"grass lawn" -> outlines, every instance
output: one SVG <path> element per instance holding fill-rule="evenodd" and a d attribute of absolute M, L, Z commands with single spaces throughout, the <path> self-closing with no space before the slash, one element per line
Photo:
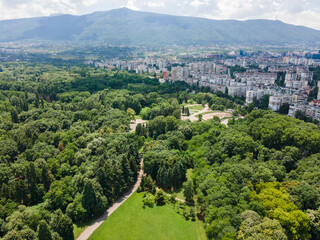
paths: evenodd
<path fill-rule="evenodd" d="M 193 105 L 195 106 L 190 106 L 188 107 L 190 111 L 191 110 L 202 110 L 203 109 L 202 105 Z"/>
<path fill-rule="evenodd" d="M 152 208 L 147 207 L 143 210 L 143 202 L 142 204 L 143 193 L 134 193 L 131 197 L 110 216 L 91 236 L 89 240 L 102 240 L 106 239 L 111 240 L 117 240 L 121 239 L 130 240 L 191 240 L 200 240 L 207 239 L 206 236 L 203 223 L 199 221 L 193 222 L 191 220 L 187 221 L 180 214 L 176 213 L 175 208 L 171 205 L 159 206 L 155 206 Z"/>

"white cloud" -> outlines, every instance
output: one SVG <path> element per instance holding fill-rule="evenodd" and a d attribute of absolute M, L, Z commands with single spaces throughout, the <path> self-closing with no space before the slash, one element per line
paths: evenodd
<path fill-rule="evenodd" d="M 201 1 L 199 0 L 194 0 L 189 4 L 192 6 L 197 8 L 198 7 L 204 5 L 209 5 L 210 3 L 210 1 L 208 0 Z"/>
<path fill-rule="evenodd" d="M 155 2 L 149 1 L 145 4 L 149 7 L 152 8 L 164 8 L 166 7 L 164 2 L 160 1 Z"/>
<path fill-rule="evenodd" d="M 138 6 L 137 8 L 136 0 L 129 0 L 126 5 L 126 7 L 134 10 L 139 10 Z"/>

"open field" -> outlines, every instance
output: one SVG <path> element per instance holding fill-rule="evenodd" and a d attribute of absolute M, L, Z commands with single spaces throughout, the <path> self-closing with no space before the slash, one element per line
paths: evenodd
<path fill-rule="evenodd" d="M 203 118 L 202 119 L 206 121 L 207 120 L 214 118 L 216 116 L 217 116 L 221 119 L 223 118 L 227 118 L 232 117 L 232 114 L 224 112 L 215 112 L 213 113 L 203 114 Z"/>
<path fill-rule="evenodd" d="M 132 240 L 164 240 L 168 239 L 183 240 L 187 239 L 190 240 L 199 240 L 206 239 L 205 231 L 202 222 L 199 221 L 193 222 L 191 220 L 187 221 L 180 214 L 176 213 L 175 208 L 171 205 L 159 206 L 155 206 L 152 208 L 146 207 L 144 210 L 142 201 L 143 193 L 135 193 L 110 216 L 107 219 L 91 236 L 89 240 L 102 240 L 106 239 L 111 240 L 117 240 L 121 239 Z"/>
<path fill-rule="evenodd" d="M 189 109 L 190 110 L 202 110 L 203 108 L 204 107 L 200 104 L 196 105 L 190 105 L 188 106 L 188 105 L 184 107 L 188 107 Z"/>

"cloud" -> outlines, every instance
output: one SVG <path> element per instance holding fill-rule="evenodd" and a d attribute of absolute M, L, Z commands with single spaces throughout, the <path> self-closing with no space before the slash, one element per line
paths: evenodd
<path fill-rule="evenodd" d="M 137 8 L 136 0 L 129 0 L 126 5 L 126 7 L 134 10 L 139 10 L 138 6 Z"/>
<path fill-rule="evenodd" d="M 95 11 L 104 11 L 125 6 L 135 10 L 148 11 L 174 15 L 204 17 L 214 19 L 236 19 L 240 20 L 253 19 L 278 19 L 288 23 L 299 25 L 303 25 L 320 30 L 320 0 L 0 0 L 0 19 L 9 19 L 25 17 L 46 16 L 57 13 L 80 14 L 86 14 Z"/>
<path fill-rule="evenodd" d="M 166 8 L 165 5 L 165 3 L 160 1 L 155 2 L 149 1 L 148 0 L 147 5 L 148 7 L 153 8 Z"/>
<path fill-rule="evenodd" d="M 209 5 L 210 3 L 210 1 L 208 0 L 201 1 L 199 0 L 194 0 L 189 4 L 192 6 L 197 8 L 198 7 L 204 5 Z"/>

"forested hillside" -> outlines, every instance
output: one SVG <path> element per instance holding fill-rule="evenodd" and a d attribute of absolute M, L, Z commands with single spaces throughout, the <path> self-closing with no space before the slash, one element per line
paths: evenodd
<path fill-rule="evenodd" d="M 129 188 L 136 179 L 140 161 L 139 150 L 143 149 L 145 177 L 140 190 L 149 191 L 159 197 L 161 193 L 155 193 L 156 186 L 168 192 L 183 187 L 187 201 L 196 203 L 192 214 L 205 222 L 208 239 L 320 239 L 319 185 L 320 181 L 320 129 L 315 125 L 271 112 L 242 107 L 239 100 L 202 92 L 191 94 L 185 89 L 191 88 L 183 83 L 159 84 L 157 80 L 144 75 L 131 74 L 127 72 L 74 66 L 57 66 L 25 63 L 5 63 L 0 66 L 0 237 L 5 240 L 12 239 L 74 239 L 73 224 L 84 224 L 97 217 Z M 214 109 L 233 108 L 235 117 L 230 119 L 228 127 L 222 124 L 217 117 L 211 120 L 193 122 L 180 120 L 182 107 L 188 103 L 200 103 Z M 139 124 L 134 134 L 130 132 L 129 124 L 137 116 L 149 121 L 145 124 Z M 237 119 L 238 112 L 244 114 L 249 113 L 244 119 Z M 186 177 L 187 169 L 192 173 L 190 177 Z"/>

